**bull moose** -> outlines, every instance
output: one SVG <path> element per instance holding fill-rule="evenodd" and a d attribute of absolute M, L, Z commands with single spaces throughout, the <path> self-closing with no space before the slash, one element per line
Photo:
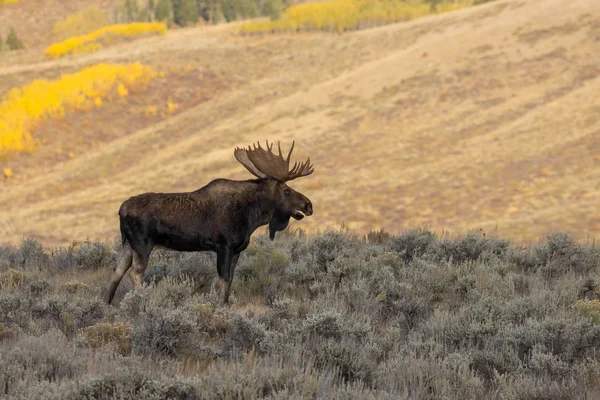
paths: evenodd
<path fill-rule="evenodd" d="M 181 193 L 145 193 L 130 198 L 121 205 L 119 212 L 122 247 L 117 264 L 106 290 L 105 300 L 109 305 L 122 278 L 133 264 L 131 278 L 135 287 L 140 287 L 152 248 L 159 247 L 180 251 L 214 251 L 217 255 L 217 269 L 220 281 L 220 290 L 224 303 L 228 304 L 235 267 L 241 252 L 247 248 L 252 233 L 261 226 L 269 224 L 269 236 L 272 241 L 276 232 L 284 230 L 288 225 L 290 217 L 299 220 L 313 213 L 312 203 L 307 197 L 288 186 L 286 182 L 315 172 L 309 158 L 289 169 L 290 159 L 294 146 L 294 141 L 286 159 L 282 156 L 280 142 L 278 155 L 273 152 L 273 145 L 267 141 L 265 150 L 259 143 L 246 149 L 236 148 L 233 155 L 244 167 L 258 179 L 239 181 L 224 179 L 216 179 L 196 191 Z"/>

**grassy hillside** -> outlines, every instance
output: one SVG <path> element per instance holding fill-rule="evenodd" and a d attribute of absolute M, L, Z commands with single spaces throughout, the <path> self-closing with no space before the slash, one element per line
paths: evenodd
<path fill-rule="evenodd" d="M 412 231 L 400 236 L 371 235 L 368 242 L 343 232 L 332 231 L 316 236 L 280 235 L 272 242 L 260 235 L 240 258 L 234 282 L 231 307 L 223 307 L 211 285 L 216 275 L 215 258 L 207 253 L 156 252 L 152 256 L 144 288 L 132 292 L 128 278 L 121 283 L 116 306 L 106 306 L 99 298 L 115 263 L 113 245 L 91 242 L 51 250 L 30 239 L 18 247 L 0 247 L 0 387 L 10 399 L 156 399 L 291 398 L 398 399 L 591 399 L 600 396 L 599 356 L 600 334 L 599 247 L 575 244 L 567 235 L 556 234 L 535 246 L 520 248 L 502 239 L 473 234 L 458 238 L 438 237 L 427 231 Z"/>
<path fill-rule="evenodd" d="M 116 215 L 120 203 L 136 193 L 195 190 L 217 177 L 248 179 L 248 173 L 233 158 L 234 147 L 265 139 L 282 141 L 287 146 L 296 139 L 296 158 L 312 157 L 317 172 L 292 184 L 315 204 L 315 214 L 296 225 L 312 232 L 342 223 L 359 233 L 378 228 L 397 233 L 406 227 L 425 226 L 436 231 L 464 232 L 478 228 L 517 240 L 534 240 L 549 232 L 566 231 L 578 238 L 597 237 L 600 232 L 600 130 L 599 107 L 600 3 L 583 0 L 501 0 L 459 11 L 371 29 L 341 34 L 307 33 L 246 37 L 238 34 L 234 25 L 180 29 L 161 37 L 146 38 L 94 52 L 48 62 L 40 51 L 28 50 L 0 58 L 0 93 L 40 78 L 53 79 L 100 62 L 129 63 L 139 61 L 164 74 L 146 89 L 87 113 L 67 114 L 64 119 L 41 124 L 35 134 L 42 144 L 36 152 L 0 160 L 2 169 L 10 168 L 13 176 L 0 183 L 0 241 L 17 243 L 25 234 L 50 245 L 65 244 L 74 239 L 114 237 L 119 227 Z M 177 106 L 170 112 L 149 113 L 148 109 L 167 110 L 169 100 Z"/>
<path fill-rule="evenodd" d="M 36 48 L 40 46 L 49 45 L 55 38 L 52 33 L 55 25 L 63 20 L 69 15 L 77 12 L 87 7 L 92 6 L 108 11 L 118 2 L 115 0 L 72 0 L 67 2 L 58 0 L 22 0 L 18 1 L 14 1 L 4 5 L 0 5 L 0 35 L 5 38 L 11 26 L 15 27 L 19 36 L 24 43 L 26 49 Z"/>

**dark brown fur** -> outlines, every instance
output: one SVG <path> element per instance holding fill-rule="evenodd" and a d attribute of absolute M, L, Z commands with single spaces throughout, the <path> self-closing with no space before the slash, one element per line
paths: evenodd
<path fill-rule="evenodd" d="M 140 286 L 152 249 L 157 246 L 180 251 L 215 251 L 217 255 L 217 268 L 224 302 L 227 304 L 236 264 L 240 254 L 248 246 L 251 235 L 258 227 L 269 224 L 270 238 L 274 239 L 275 233 L 286 228 L 291 217 L 299 219 L 312 214 L 312 204 L 308 198 L 292 189 L 282 182 L 271 178 L 242 181 L 217 179 L 197 191 L 185 193 L 147 193 L 132 197 L 121 205 L 119 212 L 123 248 L 117 265 L 106 290 L 105 301 L 110 304 L 122 277 L 133 264 L 132 279 L 135 286 Z"/>

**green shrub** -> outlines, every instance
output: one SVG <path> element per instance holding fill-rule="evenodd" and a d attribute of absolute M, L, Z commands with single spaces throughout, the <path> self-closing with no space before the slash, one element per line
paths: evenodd
<path fill-rule="evenodd" d="M 172 0 L 173 14 L 175 23 L 181 26 L 185 26 L 193 24 L 197 22 L 199 18 L 199 12 L 196 0 Z"/>
<path fill-rule="evenodd" d="M 272 20 L 278 20 L 282 16 L 284 8 L 283 0 L 267 0 L 263 2 L 261 12 L 260 14 L 268 17 Z"/>
<path fill-rule="evenodd" d="M 24 48 L 23 44 L 17 36 L 16 32 L 13 26 L 11 28 L 8 35 L 6 40 L 6 44 L 10 51 L 11 50 L 17 50 L 22 49 Z"/>
<path fill-rule="evenodd" d="M 158 2 L 155 9 L 155 17 L 156 21 L 162 22 L 166 22 L 170 20 L 172 17 L 172 13 L 171 4 L 169 0 L 158 0 Z"/>
<path fill-rule="evenodd" d="M 125 0 L 124 5 L 125 12 L 126 14 L 127 20 L 133 22 L 133 21 L 137 21 L 139 16 L 139 10 L 137 2 L 137 0 Z"/>

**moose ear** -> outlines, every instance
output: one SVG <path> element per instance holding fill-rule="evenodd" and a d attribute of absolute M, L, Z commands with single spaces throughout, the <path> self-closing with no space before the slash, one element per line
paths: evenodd
<path fill-rule="evenodd" d="M 254 175 L 259 178 L 265 178 L 268 176 L 261 172 L 254 164 L 249 158 L 247 153 L 245 149 L 236 148 L 234 152 L 235 157 L 246 169 Z"/>

